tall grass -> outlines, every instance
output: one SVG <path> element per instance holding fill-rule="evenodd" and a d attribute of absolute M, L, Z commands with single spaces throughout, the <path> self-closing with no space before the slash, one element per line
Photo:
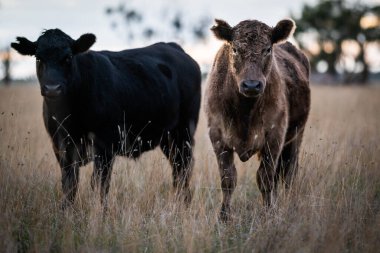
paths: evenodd
<path fill-rule="evenodd" d="M 220 181 L 214 155 L 207 134 L 206 122 L 202 111 L 196 135 L 195 164 L 192 180 L 193 200 L 189 208 L 176 201 L 172 188 L 170 165 L 159 150 L 147 153 L 136 161 L 118 158 L 114 166 L 109 197 L 109 215 L 103 216 L 98 193 L 93 193 L 90 187 L 91 164 L 81 169 L 79 191 L 73 208 L 65 212 L 60 211 L 60 203 L 62 196 L 60 181 L 60 169 L 54 157 L 49 139 L 42 122 L 42 100 L 37 86 L 0 88 L 0 251 L 9 252 L 102 252 L 106 251 L 177 252 L 241 252 L 379 252 L 380 242 L 380 87 L 359 88 L 353 87 L 312 87 L 312 108 L 302 147 L 299 173 L 293 187 L 286 193 L 281 186 L 275 207 L 267 213 L 262 206 L 261 196 L 254 179 L 259 162 L 254 158 L 243 164 L 235 158 L 238 170 L 238 186 L 233 196 L 232 205 L 233 221 L 226 225 L 217 220 L 221 198 Z"/>

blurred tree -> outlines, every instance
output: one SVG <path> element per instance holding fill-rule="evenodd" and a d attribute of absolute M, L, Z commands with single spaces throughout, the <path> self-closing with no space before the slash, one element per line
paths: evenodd
<path fill-rule="evenodd" d="M 202 19 L 201 17 L 199 24 L 194 26 L 193 31 L 194 34 L 197 39 L 201 40 L 205 40 L 207 36 L 209 30 L 208 28 L 210 23 L 210 19 L 207 17 L 203 17 Z"/>
<path fill-rule="evenodd" d="M 169 33 L 171 37 L 176 38 L 179 42 L 187 41 L 190 37 L 196 41 L 205 40 L 207 36 L 207 31 L 210 25 L 211 21 L 209 18 L 201 17 L 191 22 L 196 26 L 186 25 L 184 18 L 180 11 L 175 12 L 174 16 L 167 15 L 170 8 L 164 7 L 165 13 L 162 18 L 157 17 L 157 23 L 148 25 L 144 23 L 144 17 L 143 12 L 137 8 L 132 6 L 132 4 L 127 6 L 124 2 L 117 6 L 111 7 L 113 6 L 107 7 L 105 11 L 108 16 L 118 18 L 118 20 L 111 23 L 111 26 L 116 29 L 119 25 L 124 26 L 125 24 L 125 30 L 130 43 L 137 39 L 142 39 L 149 40 L 154 38 L 161 40 L 168 35 L 168 31 L 162 31 L 168 28 L 170 29 Z M 142 25 L 146 28 L 139 29 Z M 125 17 L 124 19 L 120 19 L 120 17 Z"/>
<path fill-rule="evenodd" d="M 179 13 L 177 13 L 172 21 L 172 25 L 176 34 L 179 34 L 181 31 L 183 27 L 183 23 L 181 14 Z"/>
<path fill-rule="evenodd" d="M 135 25 L 141 23 L 143 18 L 141 13 L 136 10 L 132 8 L 127 8 L 125 4 L 121 2 L 118 6 L 112 7 L 107 7 L 105 11 L 107 15 L 116 15 L 120 17 L 123 21 L 123 22 L 126 26 L 127 38 L 131 41 L 134 39 L 135 35 L 133 28 Z M 152 29 L 148 28 L 144 30 L 142 34 L 148 37 L 155 32 Z M 118 26 L 118 23 L 114 21 L 111 25 L 115 30 Z M 147 30 L 151 30 L 148 33 Z"/>
<path fill-rule="evenodd" d="M 11 68 L 11 60 L 10 47 L 7 47 L 6 49 L 1 52 L 1 60 L 3 67 L 4 75 L 3 73 L 3 78 L 2 80 L 5 85 L 9 85 L 11 81 L 10 66 Z"/>
<path fill-rule="evenodd" d="M 304 4 L 300 18 L 293 18 L 297 24 L 297 28 L 295 32 L 295 38 L 299 43 L 301 48 L 305 50 L 310 58 L 312 70 L 316 70 L 318 65 L 322 63 L 326 65 L 326 72 L 336 77 L 339 71 L 343 73 L 343 82 L 360 82 L 364 83 L 368 80 L 369 72 L 368 62 L 366 58 L 366 50 L 369 42 L 380 42 L 380 6 L 368 6 L 358 2 L 351 4 L 347 1 L 343 0 L 321 0 L 314 6 Z M 310 43 L 311 37 L 313 38 L 315 43 Z M 356 52 L 352 53 L 353 49 L 356 45 Z M 347 52 L 351 52 L 350 57 Z"/>
<path fill-rule="evenodd" d="M 2 81 L 5 85 L 9 85 L 11 81 L 11 72 L 10 74 L 11 60 L 10 48 L 9 46 L 0 52 L 0 59 L 3 66 L 2 67 L 4 72 Z M 0 9 L 1 7 L 1 1 L 0 3 Z"/>

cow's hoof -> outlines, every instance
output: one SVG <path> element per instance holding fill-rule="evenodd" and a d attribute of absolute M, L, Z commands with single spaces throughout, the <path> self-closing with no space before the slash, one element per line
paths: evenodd
<path fill-rule="evenodd" d="M 230 208 L 222 207 L 219 215 L 219 220 L 224 223 L 227 223 L 232 221 L 232 217 L 231 215 Z"/>
<path fill-rule="evenodd" d="M 190 205 L 192 200 L 192 194 L 190 190 L 191 189 L 184 189 L 176 191 L 176 201 L 179 201 L 184 203 L 187 209 Z"/>

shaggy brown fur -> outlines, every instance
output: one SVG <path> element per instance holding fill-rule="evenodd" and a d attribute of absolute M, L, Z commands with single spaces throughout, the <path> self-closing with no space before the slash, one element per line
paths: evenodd
<path fill-rule="evenodd" d="M 257 182 L 263 197 L 264 204 L 269 207 L 272 203 L 278 180 L 282 179 L 288 187 L 298 167 L 298 155 L 301 142 L 310 107 L 309 72 L 309 63 L 306 57 L 289 42 L 282 43 L 291 35 L 295 27 L 294 22 L 290 20 L 282 20 L 273 28 L 255 20 L 242 21 L 234 27 L 221 20 L 216 20 L 216 25 L 211 28 L 216 37 L 226 42 L 217 53 L 210 75 L 206 96 L 206 110 L 210 130 L 209 134 L 217 158 L 221 179 L 221 184 L 223 192 L 223 200 L 221 210 L 221 218 L 226 221 L 230 216 L 230 201 L 237 182 L 237 174 L 233 159 L 233 153 L 236 152 L 241 161 L 245 162 L 255 154 L 259 154 L 261 161 L 257 174 Z"/>

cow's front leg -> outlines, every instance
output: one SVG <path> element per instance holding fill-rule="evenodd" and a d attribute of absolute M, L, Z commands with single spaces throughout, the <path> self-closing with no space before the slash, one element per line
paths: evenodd
<path fill-rule="evenodd" d="M 276 169 L 280 154 L 283 148 L 284 140 L 284 132 L 278 132 L 277 134 L 267 135 L 268 137 L 265 143 L 265 145 L 260 152 L 261 157 L 261 161 L 260 166 L 257 172 L 257 183 L 262 195 L 264 204 L 266 207 L 270 207 L 273 203 L 274 197 L 276 194 L 278 178 Z"/>
<path fill-rule="evenodd" d="M 62 167 L 61 166 L 62 181 L 61 179 L 64 198 L 62 206 L 64 210 L 66 207 L 71 206 L 74 202 L 78 188 L 79 176 L 79 166 L 77 165 L 70 165 Z"/>
<path fill-rule="evenodd" d="M 220 219 L 225 222 L 231 218 L 230 209 L 230 204 L 232 195 L 236 187 L 237 181 L 237 172 L 234 163 L 233 153 L 233 149 L 229 147 L 223 142 L 220 130 L 215 128 L 211 128 L 209 133 L 211 142 L 213 146 L 216 156 L 218 164 L 219 171 L 221 179 L 221 186 L 223 194 L 223 198 L 222 203 L 220 214 Z"/>
<path fill-rule="evenodd" d="M 91 179 L 91 187 L 94 189 L 99 187 L 100 185 L 100 193 L 101 203 L 103 206 L 105 211 L 108 207 L 108 201 L 107 201 L 110 184 L 111 177 L 113 164 L 114 160 L 114 156 L 110 154 L 106 154 L 105 152 L 98 152 L 95 154 L 94 163 L 94 168 L 93 173 Z"/>
<path fill-rule="evenodd" d="M 75 199 L 78 188 L 79 176 L 79 168 L 81 164 L 81 160 L 80 155 L 74 144 L 64 145 L 61 141 L 60 144 L 55 145 L 54 151 L 57 159 L 60 165 L 61 171 L 61 178 L 62 188 L 64 196 L 62 204 L 62 208 L 65 209 L 73 204 Z"/>

